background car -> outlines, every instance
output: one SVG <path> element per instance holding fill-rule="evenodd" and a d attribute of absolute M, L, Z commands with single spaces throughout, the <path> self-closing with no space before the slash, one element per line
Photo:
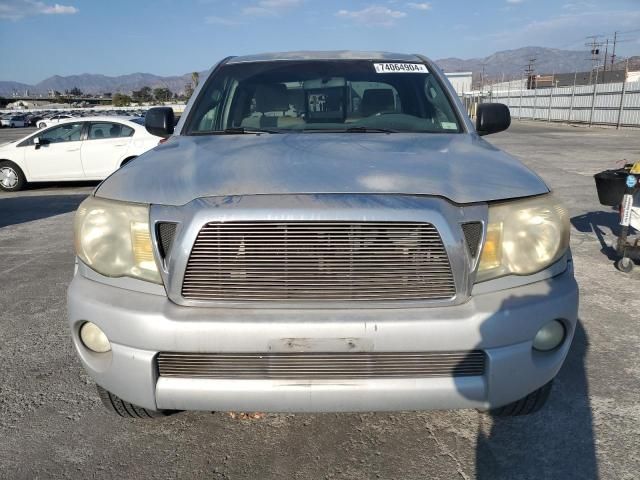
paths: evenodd
<path fill-rule="evenodd" d="M 74 118 L 63 120 L 58 124 L 33 133 L 28 136 L 0 147 L 0 190 L 15 191 L 22 189 L 28 182 L 49 181 L 102 180 L 129 161 L 156 146 L 161 138 L 148 133 L 144 127 L 124 117 L 89 117 L 80 119 Z"/>
<path fill-rule="evenodd" d="M 7 127 L 9 126 L 10 118 L 15 115 L 12 113 L 5 113 L 1 115 L 0 116 L 0 127 Z"/>
<path fill-rule="evenodd" d="M 11 117 L 9 126 L 13 128 L 15 127 L 19 127 L 23 128 L 27 126 L 27 120 L 25 116 L 23 115 L 19 115 Z"/>
<path fill-rule="evenodd" d="M 63 120 L 67 120 L 72 118 L 72 116 L 64 114 L 59 114 L 51 117 L 47 119 L 43 119 L 38 122 L 37 126 L 42 129 L 59 123 L 63 121 Z"/>
<path fill-rule="evenodd" d="M 35 114 L 28 114 L 26 117 L 27 122 L 27 126 L 29 126 L 33 127 L 37 126 L 38 122 L 43 119 L 43 117 L 39 115 Z"/>

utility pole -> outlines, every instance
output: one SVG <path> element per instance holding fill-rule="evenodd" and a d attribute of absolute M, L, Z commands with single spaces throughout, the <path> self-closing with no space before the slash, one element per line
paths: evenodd
<path fill-rule="evenodd" d="M 605 83 L 607 66 L 608 54 L 609 39 L 607 37 L 605 47 L 605 52 L 603 66 L 603 83 Z"/>
<path fill-rule="evenodd" d="M 616 31 L 614 34 L 612 50 L 612 53 L 610 58 L 611 68 L 610 70 L 613 70 L 614 65 L 616 56 L 615 51 L 616 51 L 617 37 L 618 32 Z"/>
<path fill-rule="evenodd" d="M 599 59 L 600 49 L 603 45 L 603 43 L 598 41 L 600 36 L 594 35 L 585 38 L 592 41 L 585 43 L 585 46 L 590 47 L 591 58 L 592 66 L 591 70 L 589 83 L 592 84 L 592 77 L 595 70 L 596 73 L 599 66 Z"/>
<path fill-rule="evenodd" d="M 529 58 L 528 63 L 525 67 L 525 72 L 527 80 L 527 88 L 531 87 L 531 83 L 533 80 L 533 75 L 535 71 L 535 63 L 537 59 L 538 58 Z"/>

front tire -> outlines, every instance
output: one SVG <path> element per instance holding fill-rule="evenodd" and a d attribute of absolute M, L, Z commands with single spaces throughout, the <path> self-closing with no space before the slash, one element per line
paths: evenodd
<path fill-rule="evenodd" d="M 41 129 L 46 127 L 46 124 L 43 122 L 42 122 L 38 124 L 38 127 Z"/>
<path fill-rule="evenodd" d="M 18 191 L 24 188 L 27 182 L 24 174 L 18 166 L 12 162 L 8 161 L 0 161 L 0 190 L 10 192 Z"/>
<path fill-rule="evenodd" d="M 175 411 L 167 410 L 161 410 L 157 411 L 144 408 L 137 406 L 125 401 L 98 385 L 96 385 L 99 396 L 104 406 L 111 412 L 121 417 L 126 418 L 142 419 L 159 418 L 168 416 L 178 412 Z"/>
<path fill-rule="evenodd" d="M 534 413 L 540 410 L 545 404 L 551 391 L 553 380 L 543 386 L 523 398 L 499 408 L 489 411 L 494 416 L 506 417 L 526 415 Z"/>

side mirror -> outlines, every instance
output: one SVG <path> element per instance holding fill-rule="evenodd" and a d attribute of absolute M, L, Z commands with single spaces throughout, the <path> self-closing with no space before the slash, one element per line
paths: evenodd
<path fill-rule="evenodd" d="M 148 110 L 145 116 L 145 127 L 147 131 L 153 135 L 166 138 L 170 136 L 174 131 L 175 119 L 174 113 L 172 107 L 155 107 Z"/>
<path fill-rule="evenodd" d="M 39 149 L 41 145 L 41 142 L 39 137 L 34 137 L 33 140 L 33 144 L 35 145 L 35 149 Z"/>
<path fill-rule="evenodd" d="M 476 119 L 476 130 L 479 135 L 486 135 L 506 130 L 510 126 L 511 120 L 509 108 L 505 105 L 500 103 L 486 103 L 478 105 Z"/>

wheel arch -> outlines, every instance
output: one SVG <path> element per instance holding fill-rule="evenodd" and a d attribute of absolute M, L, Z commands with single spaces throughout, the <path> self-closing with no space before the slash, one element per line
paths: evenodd
<path fill-rule="evenodd" d="M 138 155 L 130 155 L 120 162 L 119 168 L 121 168 L 134 159 L 138 157 Z"/>
<path fill-rule="evenodd" d="M 4 162 L 8 162 L 12 164 L 20 170 L 24 176 L 27 181 L 30 181 L 30 175 L 28 171 L 28 170 L 24 164 L 24 162 L 18 162 L 13 159 L 4 157 L 0 157 L 0 163 Z"/>
<path fill-rule="evenodd" d="M 24 168 L 19 164 L 13 160 L 9 159 L 0 158 L 0 167 L 3 164 L 9 164 L 10 167 L 17 170 L 18 178 L 18 183 L 15 187 L 17 188 L 8 190 L 9 191 L 18 191 L 24 189 L 25 185 L 29 183 L 29 180 L 26 173 Z M 6 190 L 3 186 L 0 190 Z"/>

